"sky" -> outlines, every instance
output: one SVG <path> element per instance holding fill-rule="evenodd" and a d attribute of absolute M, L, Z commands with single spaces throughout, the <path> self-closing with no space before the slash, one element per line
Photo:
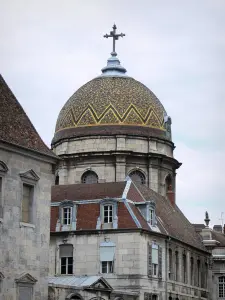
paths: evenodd
<path fill-rule="evenodd" d="M 128 71 L 128 75 L 143 83 L 151 89 L 161 101 L 172 120 L 172 135 L 176 148 L 173 155 L 183 164 L 177 172 L 177 204 L 192 223 L 204 223 L 205 211 L 208 210 L 211 221 L 210 225 L 221 224 L 221 212 L 225 224 L 225 131 L 224 127 L 225 101 L 225 0 L 219 0 L 137 0 L 16 0 L 0 0 L 0 72 L 16 96 L 46 144 L 50 146 L 59 112 L 70 96 L 83 84 L 101 74 L 101 68 L 105 66 L 111 51 L 112 43 L 109 39 L 104 39 L 103 35 L 111 30 L 112 26 L 115 22 L 119 31 L 127 35 L 118 41 L 116 50 L 121 63 Z"/>

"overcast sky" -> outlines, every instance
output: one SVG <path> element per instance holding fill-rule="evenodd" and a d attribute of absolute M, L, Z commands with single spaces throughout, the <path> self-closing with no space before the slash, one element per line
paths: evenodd
<path fill-rule="evenodd" d="M 50 145 L 59 111 L 70 96 L 83 84 L 100 74 L 111 51 L 111 41 L 102 38 L 105 33 L 109 33 L 114 22 L 118 25 L 118 31 L 126 33 L 126 37 L 117 42 L 117 52 L 123 66 L 128 70 L 128 74 L 148 86 L 162 102 L 167 112 L 172 118 L 172 126 L 173 140 L 176 146 L 175 157 L 183 164 L 177 173 L 177 203 L 191 222 L 203 223 L 205 210 L 208 211 L 213 224 L 220 223 L 221 213 L 225 211 L 225 128 L 225 14 L 225 0 L 137 0 L 6 0 L 0 0 L 0 72 L 17 97 L 39 133 L 45 142 Z"/>

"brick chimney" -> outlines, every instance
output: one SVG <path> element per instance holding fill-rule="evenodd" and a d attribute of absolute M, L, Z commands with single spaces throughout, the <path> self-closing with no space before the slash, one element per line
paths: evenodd
<path fill-rule="evenodd" d="M 166 193 L 167 197 L 169 200 L 172 206 L 174 206 L 175 202 L 175 194 L 172 188 L 172 185 L 171 185 L 168 187 L 167 194 Z"/>

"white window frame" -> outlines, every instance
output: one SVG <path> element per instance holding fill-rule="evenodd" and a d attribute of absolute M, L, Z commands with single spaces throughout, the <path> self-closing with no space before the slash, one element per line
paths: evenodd
<path fill-rule="evenodd" d="M 62 207 L 62 224 L 65 225 L 71 225 L 72 223 L 72 219 L 73 207 L 69 206 L 64 206 L 66 207 Z M 67 210 L 67 218 L 64 217 L 65 210 Z M 65 221 L 66 219 L 66 223 Z"/>
<path fill-rule="evenodd" d="M 103 206 L 103 223 L 105 224 L 109 224 L 113 223 L 113 217 L 114 213 L 113 208 L 114 208 L 113 204 L 106 204 L 104 205 Z M 107 215 L 105 216 L 106 207 L 107 209 L 108 207 L 107 211 Z M 106 221 L 105 222 L 105 217 L 108 220 Z M 111 216 L 110 214 L 111 211 Z M 111 222 L 110 220 L 111 217 Z"/>
<path fill-rule="evenodd" d="M 225 298 L 225 276 L 219 276 L 218 279 L 218 297 L 221 298 Z M 222 296 L 220 293 L 220 287 L 222 287 Z M 221 282 L 220 280 L 221 278 Z"/>
<path fill-rule="evenodd" d="M 101 264 L 101 273 L 104 274 L 109 274 L 113 273 L 113 269 L 114 265 L 113 261 L 102 261 Z M 103 263 L 105 264 L 106 262 L 106 272 L 103 272 Z"/>
<path fill-rule="evenodd" d="M 73 257 L 61 257 L 60 260 L 60 274 L 63 275 L 73 275 Z M 65 263 L 66 269 L 66 273 L 62 273 L 62 259 L 66 259 L 66 265 Z M 68 273 L 68 269 L 70 264 L 69 264 L 68 260 L 70 259 L 68 258 L 72 258 L 72 273 Z"/>
<path fill-rule="evenodd" d="M 150 208 L 149 211 L 149 221 L 150 225 L 154 226 L 154 219 L 155 215 L 154 217 L 155 212 L 153 208 Z"/>

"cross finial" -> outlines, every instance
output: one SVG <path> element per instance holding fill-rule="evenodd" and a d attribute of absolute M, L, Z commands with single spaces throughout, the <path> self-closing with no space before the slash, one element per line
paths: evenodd
<path fill-rule="evenodd" d="M 105 34 L 104 37 L 107 38 L 112 37 L 113 39 L 113 53 L 116 53 L 115 48 L 115 43 L 117 39 L 118 41 L 119 37 L 123 37 L 126 35 L 123 33 L 117 34 L 116 31 L 117 28 L 115 24 L 114 24 L 112 28 L 114 29 L 111 31 L 110 30 L 110 34 Z"/>

